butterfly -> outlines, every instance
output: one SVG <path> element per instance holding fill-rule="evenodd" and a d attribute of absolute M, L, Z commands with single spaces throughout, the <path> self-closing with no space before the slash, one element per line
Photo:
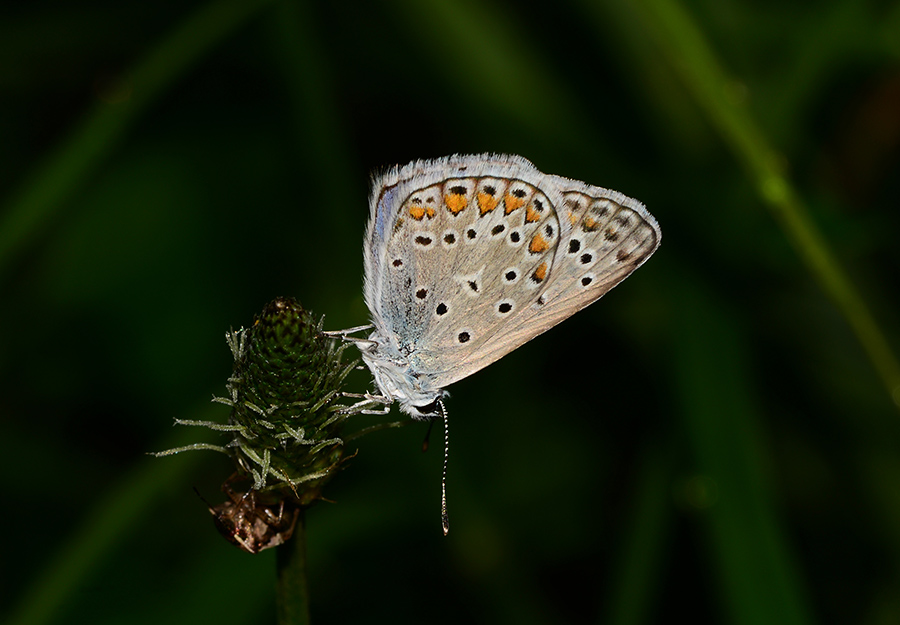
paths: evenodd
<path fill-rule="evenodd" d="M 661 233 L 656 221 L 640 202 L 610 190 L 538 171 L 530 162 L 520 156 L 481 154 L 418 161 L 388 171 L 375 180 L 370 201 L 371 215 L 364 243 L 365 299 L 374 328 L 361 352 L 382 396 L 398 401 L 401 411 L 421 420 L 438 416 L 437 401 L 446 395 L 445 387 L 480 370 L 600 298 L 645 262 L 660 244 Z"/>
<path fill-rule="evenodd" d="M 397 400 L 402 411 L 417 419 L 444 418 L 446 446 L 446 414 L 442 400 L 448 385 L 475 373 L 597 300 L 641 266 L 658 247 L 662 236 L 657 222 L 641 203 L 618 192 L 538 171 L 527 159 L 515 155 L 481 154 L 422 160 L 389 169 L 374 180 L 370 203 L 371 214 L 364 242 L 364 294 L 374 330 L 367 338 L 356 340 L 381 396 L 367 396 L 389 404 Z M 447 531 L 445 499 L 443 528 Z"/>

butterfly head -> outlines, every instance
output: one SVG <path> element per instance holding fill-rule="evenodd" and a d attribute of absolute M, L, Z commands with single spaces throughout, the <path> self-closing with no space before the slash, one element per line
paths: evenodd
<path fill-rule="evenodd" d="M 401 411 L 416 419 L 427 420 L 442 417 L 437 401 L 448 395 L 447 391 L 430 387 L 427 376 L 422 376 L 412 371 L 408 361 L 402 357 L 390 355 L 385 348 L 387 341 L 380 339 L 376 333 L 369 337 L 369 347 L 360 350 L 364 362 L 372 372 L 376 385 L 383 396 L 391 398 L 399 403 Z"/>

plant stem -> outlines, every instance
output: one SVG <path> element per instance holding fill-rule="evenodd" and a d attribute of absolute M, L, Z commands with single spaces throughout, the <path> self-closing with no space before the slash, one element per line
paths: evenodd
<path fill-rule="evenodd" d="M 643 0 L 641 13 L 647 32 L 662 49 L 683 82 L 737 158 L 744 163 L 762 199 L 772 212 L 803 261 L 845 318 L 882 381 L 896 408 L 900 406 L 900 364 L 856 284 L 850 277 L 811 216 L 805 203 L 785 173 L 782 158 L 756 123 L 740 95 L 740 85 L 726 73 L 704 35 L 680 0 Z"/>
<path fill-rule="evenodd" d="M 277 625 L 305 625 L 309 623 L 309 598 L 307 574 L 305 513 L 302 507 L 291 539 L 276 548 L 277 575 L 276 590 Z"/>

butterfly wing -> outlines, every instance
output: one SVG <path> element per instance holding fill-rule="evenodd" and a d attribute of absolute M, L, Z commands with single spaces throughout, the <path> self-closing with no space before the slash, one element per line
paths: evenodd
<path fill-rule="evenodd" d="M 646 260 L 659 243 L 659 231 L 655 221 L 639 203 L 614 192 L 539 172 L 526 160 L 516 156 L 476 155 L 417 162 L 388 173 L 375 186 L 366 249 L 366 299 L 384 352 L 397 361 L 407 363 L 424 387 L 436 390 L 474 373 L 596 300 Z"/>
<path fill-rule="evenodd" d="M 447 370 L 434 377 L 434 383 L 445 386 L 488 365 L 594 302 L 626 278 L 652 255 L 659 245 L 662 235 L 656 221 L 639 202 L 613 191 L 557 177 L 547 177 L 554 179 L 561 192 L 561 210 L 556 211 L 563 227 L 546 283 L 538 296 L 515 322 L 501 332 L 468 362 L 464 370 Z"/>
<path fill-rule="evenodd" d="M 551 175 L 550 179 L 562 192 L 561 208 L 557 209 L 561 220 L 569 226 L 560 239 L 551 277 L 541 297 L 542 305 L 535 308 L 529 320 L 540 333 L 595 301 L 627 277 L 647 260 L 658 247 L 661 240 L 661 233 L 657 222 L 641 203 L 614 191 Z"/>
<path fill-rule="evenodd" d="M 393 341 L 392 350 L 405 355 L 415 351 L 420 355 L 445 353 L 445 341 L 462 318 L 473 319 L 489 304 L 483 294 L 497 286 L 499 277 L 491 270 L 496 263 L 517 270 L 504 292 L 514 290 L 521 276 L 528 270 L 534 271 L 543 261 L 549 267 L 553 258 L 551 244 L 559 238 L 558 218 L 549 208 L 550 200 L 521 178 L 533 180 L 543 175 L 522 157 L 498 155 L 476 155 L 415 162 L 400 169 L 393 169 L 376 181 L 371 201 L 372 211 L 365 247 L 366 281 L 364 295 L 380 336 Z M 515 258 L 544 219 L 552 222 L 552 239 L 523 262 Z M 489 337 L 479 323 L 478 331 L 470 331 L 470 339 L 462 351 L 468 353 Z"/>

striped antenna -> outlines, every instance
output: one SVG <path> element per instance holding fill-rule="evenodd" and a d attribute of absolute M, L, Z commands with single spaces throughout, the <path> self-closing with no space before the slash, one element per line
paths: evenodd
<path fill-rule="evenodd" d="M 449 519 L 447 510 L 446 489 L 446 481 L 449 446 L 449 430 L 447 414 L 445 407 L 442 400 L 438 400 L 437 404 L 439 407 L 443 422 L 444 428 L 444 456 L 442 478 L 441 515 L 443 531 L 445 536 L 449 533 Z"/>

